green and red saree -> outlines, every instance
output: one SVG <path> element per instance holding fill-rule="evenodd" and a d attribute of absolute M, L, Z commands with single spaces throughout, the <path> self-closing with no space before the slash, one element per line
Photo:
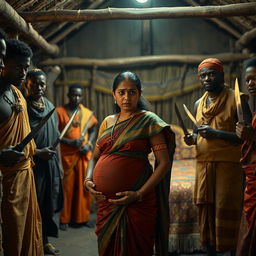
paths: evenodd
<path fill-rule="evenodd" d="M 104 256 L 108 255 L 115 256 L 142 256 L 149 256 L 153 255 L 154 242 L 156 242 L 157 255 L 168 255 L 169 206 L 168 201 L 171 169 L 168 171 L 165 177 L 159 184 L 156 189 L 144 196 L 142 201 L 133 203 L 129 205 L 116 206 L 108 202 L 109 198 L 116 198 L 115 194 L 122 191 L 137 190 L 145 183 L 152 173 L 152 168 L 149 163 L 148 159 L 148 155 L 151 151 L 151 146 L 148 138 L 161 132 L 165 135 L 171 161 L 175 147 L 175 141 L 174 134 L 166 123 L 153 113 L 143 111 L 133 116 L 133 118 L 121 122 L 104 130 L 96 144 L 102 153 L 94 169 L 93 180 L 96 185 L 96 190 L 101 191 L 107 198 L 107 199 L 98 201 L 97 224 L 97 228 L 99 255 Z"/>

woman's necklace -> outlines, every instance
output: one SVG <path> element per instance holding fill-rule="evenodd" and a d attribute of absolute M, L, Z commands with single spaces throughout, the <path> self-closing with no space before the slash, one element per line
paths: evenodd
<path fill-rule="evenodd" d="M 134 112 L 129 119 L 126 119 L 126 123 L 121 130 L 121 128 L 115 133 L 117 134 L 114 134 L 115 128 L 118 123 L 119 117 L 120 119 L 120 115 L 119 113 L 114 124 L 112 127 L 110 135 L 110 139 L 112 144 L 114 144 L 115 139 L 119 137 L 124 130 L 126 128 L 133 118 L 135 114 Z"/>
<path fill-rule="evenodd" d="M 15 112 L 19 113 L 23 111 L 23 108 L 20 102 L 19 102 L 17 93 L 11 89 L 10 89 L 14 96 L 15 102 L 15 103 L 11 101 L 5 93 L 3 93 L 3 98 L 11 107 Z"/>

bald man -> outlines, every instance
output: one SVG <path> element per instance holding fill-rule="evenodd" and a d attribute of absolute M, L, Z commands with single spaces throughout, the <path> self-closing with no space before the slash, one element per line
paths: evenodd
<path fill-rule="evenodd" d="M 236 247 L 242 208 L 243 190 L 243 176 L 241 167 L 239 162 L 240 158 L 241 139 L 235 133 L 236 129 L 237 115 L 234 91 L 224 84 L 224 72 L 223 65 L 220 60 L 213 58 L 209 58 L 202 61 L 198 67 L 198 76 L 205 92 L 203 96 L 195 103 L 195 116 L 199 126 L 194 129 L 194 133 L 184 137 L 185 142 L 189 145 L 196 144 L 196 149 L 197 153 L 196 157 L 197 163 L 194 196 L 194 202 L 198 208 L 199 220 L 200 236 L 202 244 L 207 250 L 207 255 L 217 255 L 217 252 L 229 252 L 234 256 Z M 247 113 L 246 120 L 251 121 L 251 115 L 246 98 L 242 96 L 244 112 Z"/>

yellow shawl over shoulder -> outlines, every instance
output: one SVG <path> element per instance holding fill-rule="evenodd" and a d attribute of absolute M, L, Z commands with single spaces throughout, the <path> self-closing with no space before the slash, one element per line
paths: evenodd
<path fill-rule="evenodd" d="M 206 103 L 208 96 L 208 91 L 203 95 L 198 106 L 196 117 L 197 122 L 201 125 L 208 125 L 215 129 L 231 132 L 235 132 L 235 128 L 237 120 L 236 117 L 236 106 L 234 92 L 231 88 L 225 87 L 221 93 L 217 97 L 212 99 L 214 101 L 206 108 Z M 197 148 L 197 161 L 211 161 L 234 162 L 239 162 L 240 156 L 240 145 L 227 141 L 220 139 L 206 139 L 202 137 L 198 134 L 197 143 L 196 150 Z"/>

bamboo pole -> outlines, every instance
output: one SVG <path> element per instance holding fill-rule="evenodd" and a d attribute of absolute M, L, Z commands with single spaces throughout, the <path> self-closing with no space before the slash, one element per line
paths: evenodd
<path fill-rule="evenodd" d="M 121 58 L 99 59 L 91 59 L 72 57 L 66 57 L 62 58 L 50 59 L 43 61 L 38 64 L 41 66 L 57 65 L 70 66 L 81 66 L 90 67 L 94 66 L 101 67 L 115 67 L 128 66 L 140 64 L 141 65 L 161 63 L 180 63 L 197 64 L 203 60 L 203 59 L 211 57 L 215 57 L 219 59 L 223 62 L 228 62 L 244 60 L 252 56 L 250 54 L 236 53 L 223 53 L 221 54 L 199 55 L 163 55 L 147 56 L 133 57 Z"/>
<path fill-rule="evenodd" d="M 149 19 L 159 19 L 182 18 L 196 18 L 203 17 L 201 18 L 218 17 L 243 16 L 256 15 L 256 3 L 241 3 L 237 4 L 234 4 L 218 6 L 209 6 L 187 7 L 171 7 L 149 8 L 143 8 L 139 9 L 133 8 L 111 8 L 96 10 L 61 10 L 33 12 L 23 12 L 19 14 L 27 21 L 30 22 L 43 22 L 48 21 L 56 22 L 67 21 L 71 22 L 88 21 L 104 20 L 117 19 L 134 19 L 138 20 Z"/>
<path fill-rule="evenodd" d="M 0 14 L 4 19 L 8 21 L 8 25 L 19 32 L 21 32 L 29 41 L 37 46 L 50 55 L 58 55 L 59 51 L 59 47 L 56 45 L 50 44 L 40 35 L 38 33 L 33 27 L 32 25 L 28 23 L 21 17 L 19 15 L 6 1 L 2 0 L 0 0 Z"/>
<path fill-rule="evenodd" d="M 236 45 L 236 47 L 240 50 L 244 49 L 242 48 L 247 48 L 247 47 L 252 41 L 252 40 L 256 38 L 256 28 L 253 29 L 249 31 L 248 31 L 241 36 L 239 40 L 237 40 Z"/>

